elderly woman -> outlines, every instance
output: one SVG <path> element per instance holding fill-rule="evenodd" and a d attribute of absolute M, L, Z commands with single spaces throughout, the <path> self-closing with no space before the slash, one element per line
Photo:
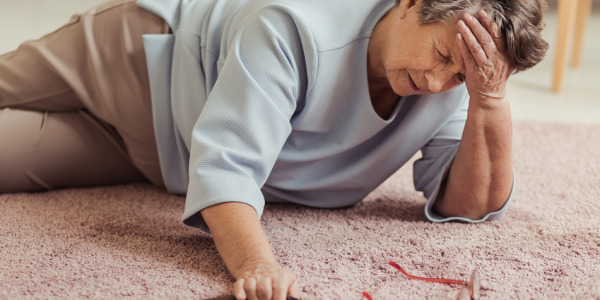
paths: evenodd
<path fill-rule="evenodd" d="M 22 44 L 17 51 L 0 56 L 0 193 L 23 192 L 67 187 L 147 181 L 178 194 L 187 194 L 183 222 L 211 233 L 219 252 L 236 281 L 232 289 L 238 299 L 281 299 L 301 296 L 295 276 L 278 264 L 259 221 L 265 202 L 290 202 L 316 207 L 342 207 L 355 204 L 408 161 L 419 150 L 423 157 L 414 163 L 414 186 L 426 196 L 425 215 L 431 222 L 458 221 L 477 222 L 499 219 L 506 211 L 515 188 L 511 152 L 511 115 L 505 91 L 508 77 L 541 61 L 548 45 L 541 39 L 543 0 L 253 0 L 117 0 L 73 17 L 68 24 L 39 40 Z"/>

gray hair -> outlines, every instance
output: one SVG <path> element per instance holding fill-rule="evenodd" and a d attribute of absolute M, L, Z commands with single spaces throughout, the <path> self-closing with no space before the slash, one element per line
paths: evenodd
<path fill-rule="evenodd" d="M 547 7 L 545 0 L 421 0 L 422 4 L 419 13 L 419 19 L 422 24 L 428 24 L 438 22 L 455 22 L 463 13 L 470 13 L 477 17 L 478 10 L 484 10 L 500 28 L 506 45 L 505 51 L 515 72 L 523 71 L 534 66 L 542 60 L 548 49 L 548 43 L 542 38 L 541 33 L 545 25 L 543 21 L 543 13 Z M 397 0 L 397 4 L 403 1 Z M 415 0 L 402 0 L 405 1 L 413 1 Z"/>

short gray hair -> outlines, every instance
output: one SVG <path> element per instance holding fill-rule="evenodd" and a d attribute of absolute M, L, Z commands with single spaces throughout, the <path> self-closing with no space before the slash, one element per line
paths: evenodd
<path fill-rule="evenodd" d="M 513 68 L 518 72 L 531 68 L 542 60 L 548 49 L 548 43 L 542 38 L 541 33 L 545 25 L 543 21 L 543 13 L 547 7 L 545 0 L 421 0 L 422 4 L 419 13 L 419 19 L 422 24 L 426 24 L 438 22 L 455 22 L 463 13 L 470 13 L 476 16 L 479 10 L 484 10 L 500 28 L 506 44 L 506 52 Z M 415 1 L 413 0 L 397 0 L 397 5 L 402 1 Z"/>

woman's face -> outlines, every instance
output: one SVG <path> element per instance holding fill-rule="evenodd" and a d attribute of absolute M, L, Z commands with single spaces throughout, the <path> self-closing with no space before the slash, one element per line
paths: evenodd
<path fill-rule="evenodd" d="M 399 5 L 391 10 L 377 25 L 372 37 L 373 47 L 369 46 L 369 78 L 380 84 L 388 85 L 397 95 L 404 96 L 445 92 L 461 84 L 464 80 L 464 63 L 456 41 L 456 36 L 458 32 L 455 22 L 443 23 L 439 22 L 430 24 L 421 25 L 418 19 L 418 11 L 420 7 L 420 0 L 403 0 Z"/>

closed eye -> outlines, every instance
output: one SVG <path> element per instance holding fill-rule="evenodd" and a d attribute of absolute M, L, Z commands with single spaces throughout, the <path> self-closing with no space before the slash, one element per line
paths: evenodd
<path fill-rule="evenodd" d="M 440 44 L 438 43 L 432 38 L 431 42 L 432 42 L 433 49 L 435 49 L 437 55 L 443 60 L 445 64 L 451 64 L 452 62 L 452 61 L 451 57 L 448 56 L 443 54 L 440 49 Z"/>
<path fill-rule="evenodd" d="M 433 46 L 438 55 L 444 62 L 448 67 L 455 65 L 451 55 L 452 54 L 446 55 L 444 55 L 440 49 L 439 45 L 433 40 L 432 39 L 433 45 Z M 455 77 L 459 84 L 461 84 L 465 81 L 465 77 L 466 76 L 461 73 L 456 73 Z"/>
<path fill-rule="evenodd" d="M 450 56 L 444 55 L 437 47 L 436 49 L 437 51 L 439 56 L 444 60 L 446 64 L 450 64 L 450 66 L 453 62 L 452 63 L 452 58 Z"/>
<path fill-rule="evenodd" d="M 444 55 L 436 46 L 436 50 L 439 56 L 445 61 L 446 65 L 450 66 L 453 65 L 453 61 L 451 57 L 452 56 L 448 56 Z M 456 73 L 456 79 L 460 85 L 461 84 L 465 81 L 465 75 L 464 75 L 461 73 Z"/>

